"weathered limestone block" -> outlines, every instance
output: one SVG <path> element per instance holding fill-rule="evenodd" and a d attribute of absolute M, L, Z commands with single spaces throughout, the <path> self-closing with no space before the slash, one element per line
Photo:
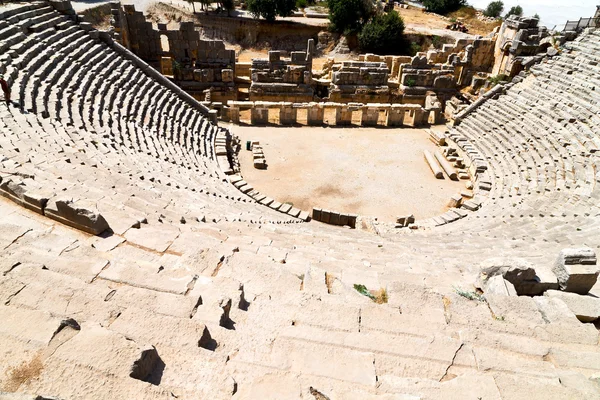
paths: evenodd
<path fill-rule="evenodd" d="M 557 298 L 563 301 L 581 322 L 591 322 L 600 318 L 600 299 L 598 298 L 586 295 L 581 295 L 574 293 L 567 293 L 555 290 L 549 290 L 543 295 L 552 298 Z"/>
<path fill-rule="evenodd" d="M 316 221 L 321 221 L 322 209 L 320 208 L 313 208 L 312 215 L 312 219 L 314 219 Z"/>
<path fill-rule="evenodd" d="M 99 234 L 109 229 L 109 225 L 102 215 L 96 209 L 95 204 L 90 203 L 83 201 L 79 201 L 75 203 L 71 200 L 67 199 L 57 199 L 56 201 L 50 202 L 44 210 L 44 214 L 48 217 L 62 223 L 95 235 Z"/>
<path fill-rule="evenodd" d="M 307 110 L 307 124 L 310 126 L 319 126 L 323 124 L 324 114 L 324 109 L 322 103 L 309 103 Z"/>
<path fill-rule="evenodd" d="M 293 107 L 292 103 L 282 103 L 279 111 L 280 115 L 279 117 L 281 125 L 295 125 L 297 122 L 297 108 Z"/>
<path fill-rule="evenodd" d="M 222 82 L 227 83 L 233 82 L 234 78 L 234 74 L 233 69 L 222 69 L 221 72 L 221 76 Z"/>
<path fill-rule="evenodd" d="M 516 296 L 517 294 L 516 290 L 513 284 L 506 280 L 500 275 L 496 275 L 489 279 L 487 281 L 483 290 L 485 294 L 501 295 L 508 296 Z"/>
<path fill-rule="evenodd" d="M 451 196 L 448 206 L 452 208 L 459 208 L 462 203 L 462 197 L 460 194 L 456 194 L 456 195 Z"/>
<path fill-rule="evenodd" d="M 345 105 L 335 106 L 335 125 L 339 126 L 350 125 L 351 125 L 352 121 L 352 111 Z"/>
<path fill-rule="evenodd" d="M 254 125 L 264 125 L 268 124 L 269 118 L 268 108 L 258 107 L 260 106 L 256 106 L 251 109 L 251 124 Z"/>
<path fill-rule="evenodd" d="M 403 216 L 399 216 L 396 218 L 396 222 L 399 227 L 406 227 L 410 224 L 415 222 L 415 218 L 414 215 L 410 214 L 412 215 Z"/>
<path fill-rule="evenodd" d="M 240 108 L 234 105 L 230 105 L 229 110 L 229 115 L 231 122 L 235 124 L 239 124 L 240 122 Z"/>
<path fill-rule="evenodd" d="M 397 104 L 392 104 L 391 108 L 387 111 L 385 125 L 388 126 L 402 126 L 404 123 L 405 112 L 405 108 L 401 105 Z"/>
<path fill-rule="evenodd" d="M 596 282 L 600 271 L 597 265 L 597 261 L 595 253 L 591 248 L 567 248 L 560 252 L 552 270 L 558 279 L 559 285 L 561 290 L 580 294 L 587 294 Z"/>
<path fill-rule="evenodd" d="M 376 106 L 367 106 L 362 109 L 361 116 L 361 126 L 376 126 L 378 122 L 379 114 L 379 108 Z"/>
<path fill-rule="evenodd" d="M 494 276 L 501 276 L 506 280 L 513 284 L 518 295 L 530 295 L 528 296 L 540 295 L 547 290 L 558 288 L 558 283 L 556 278 L 552 272 L 540 267 L 536 269 L 528 262 L 524 260 L 516 258 L 491 258 L 480 264 L 481 273 L 480 278 L 480 286 L 484 287 L 487 280 Z"/>

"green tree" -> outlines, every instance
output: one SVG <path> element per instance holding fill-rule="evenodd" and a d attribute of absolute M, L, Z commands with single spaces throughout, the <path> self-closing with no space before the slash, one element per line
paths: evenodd
<path fill-rule="evenodd" d="M 402 54 L 405 50 L 405 42 L 403 34 L 405 27 L 403 20 L 395 10 L 385 14 L 377 15 L 366 24 L 359 35 L 359 42 L 360 48 L 364 51 L 372 52 L 378 54 Z"/>
<path fill-rule="evenodd" d="M 451 12 L 455 11 L 462 7 L 467 5 L 467 0 L 423 0 L 422 4 L 425 7 L 426 11 L 435 13 L 440 14 L 447 14 Z"/>
<path fill-rule="evenodd" d="M 511 15 L 522 16 L 523 14 L 523 10 L 521 6 L 519 5 L 511 7 L 507 14 L 506 13 L 505 18 L 507 18 Z"/>
<path fill-rule="evenodd" d="M 230 12 L 235 9 L 235 7 L 234 0 L 220 0 L 220 2 L 221 8 L 227 11 L 228 15 L 230 15 Z"/>
<path fill-rule="evenodd" d="M 255 19 L 261 17 L 270 22 L 274 22 L 277 16 L 284 17 L 290 16 L 295 9 L 296 11 L 296 0 L 247 0 L 247 6 L 248 10 Z"/>
<path fill-rule="evenodd" d="M 326 0 L 329 10 L 330 30 L 337 32 L 349 34 L 360 32 L 362 28 L 372 17 L 376 11 L 372 1 L 368 0 Z"/>
<path fill-rule="evenodd" d="M 504 3 L 500 0 L 496 0 L 498 1 L 493 1 L 489 3 L 487 7 L 484 11 L 483 13 L 486 17 L 497 18 L 501 15 L 504 8 Z"/>

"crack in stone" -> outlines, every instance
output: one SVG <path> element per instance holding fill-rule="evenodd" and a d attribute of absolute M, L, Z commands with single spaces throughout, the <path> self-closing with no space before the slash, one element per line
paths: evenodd
<path fill-rule="evenodd" d="M 444 374 L 439 380 L 439 382 L 445 381 L 444 380 L 448 374 L 450 368 L 453 366 L 458 353 L 462 348 L 464 345 L 464 343 L 461 343 L 454 355 L 451 362 L 446 369 L 445 373 Z"/>

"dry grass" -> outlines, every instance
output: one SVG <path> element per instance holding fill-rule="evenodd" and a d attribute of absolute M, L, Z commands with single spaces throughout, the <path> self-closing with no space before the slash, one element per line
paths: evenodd
<path fill-rule="evenodd" d="M 335 276 L 326 272 L 325 275 L 325 283 L 327 287 L 328 294 L 331 294 L 333 290 L 332 291 L 332 286 L 336 278 L 335 277 Z"/>
<path fill-rule="evenodd" d="M 24 362 L 18 366 L 12 368 L 7 371 L 7 380 L 4 386 L 4 390 L 11 392 L 15 392 L 23 384 L 39 376 L 44 368 L 40 352 L 30 360 Z"/>
<path fill-rule="evenodd" d="M 469 6 L 465 6 L 456 11 L 447 15 L 451 19 L 453 18 L 464 23 L 469 30 L 469 34 L 473 34 L 486 35 L 490 33 L 495 27 L 500 26 L 502 22 L 498 20 L 493 22 L 486 22 L 481 20 L 477 18 L 478 12 L 475 8 Z"/>
<path fill-rule="evenodd" d="M 372 292 L 373 296 L 373 301 L 378 304 L 381 304 L 388 303 L 388 296 L 387 291 L 385 288 L 381 288 L 380 290 Z"/>

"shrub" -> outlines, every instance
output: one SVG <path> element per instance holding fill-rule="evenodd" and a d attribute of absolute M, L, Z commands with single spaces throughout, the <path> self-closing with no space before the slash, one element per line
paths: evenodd
<path fill-rule="evenodd" d="M 412 78 L 407 78 L 405 81 L 405 85 L 408 87 L 414 87 L 416 85 L 416 81 Z"/>
<path fill-rule="evenodd" d="M 370 0 L 327 0 L 327 5 L 329 9 L 330 30 L 341 33 L 351 34 L 360 32 L 362 28 L 371 18 L 375 13 L 375 8 Z"/>
<path fill-rule="evenodd" d="M 266 21 L 274 22 L 277 16 L 286 17 L 291 15 L 296 8 L 296 0 L 247 0 L 247 8 L 251 15 L 255 18 L 263 17 Z"/>
<path fill-rule="evenodd" d="M 503 74 L 498 74 L 500 75 L 492 76 L 488 77 L 488 81 L 495 85 L 501 82 L 506 81 L 510 78 L 507 75 Z"/>
<path fill-rule="evenodd" d="M 308 5 L 308 0 L 296 0 L 296 8 L 299 9 L 303 9 L 307 7 Z"/>
<path fill-rule="evenodd" d="M 523 14 L 523 10 L 521 6 L 517 5 L 512 7 L 511 8 L 506 15 L 505 18 L 507 18 L 511 15 L 522 16 Z M 539 20 L 539 17 L 538 18 Z"/>
<path fill-rule="evenodd" d="M 362 31 L 359 35 L 359 42 L 360 48 L 364 51 L 372 52 L 378 54 L 400 54 L 405 51 L 404 38 L 403 34 L 405 26 L 403 21 L 399 14 L 394 10 L 386 14 L 379 15 L 375 17 L 365 25 Z"/>
<path fill-rule="evenodd" d="M 493 1 L 489 3 L 487 7 L 484 11 L 483 14 L 487 17 L 496 18 L 500 17 L 501 14 L 504 8 L 504 5 L 502 1 L 498 0 L 497 1 Z"/>
<path fill-rule="evenodd" d="M 466 0 L 423 0 L 423 5 L 427 11 L 439 14 L 446 14 L 457 10 L 463 6 L 467 4 Z"/>

